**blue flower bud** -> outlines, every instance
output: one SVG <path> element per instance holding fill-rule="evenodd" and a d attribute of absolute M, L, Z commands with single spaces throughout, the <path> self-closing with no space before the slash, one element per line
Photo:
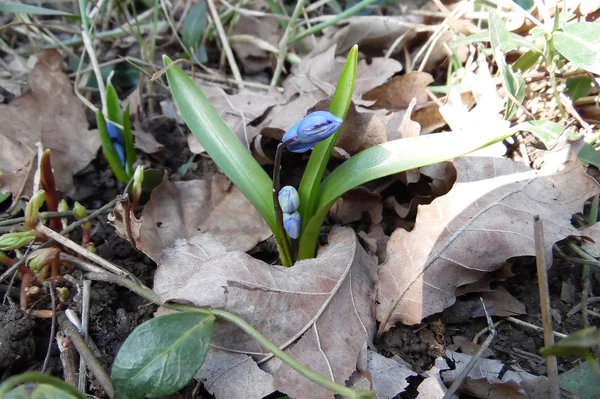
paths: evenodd
<path fill-rule="evenodd" d="M 128 165 L 127 165 L 125 157 L 125 141 L 119 129 L 113 124 L 109 122 L 106 127 L 114 148 L 119 158 L 120 162 L 126 170 Z"/>
<path fill-rule="evenodd" d="M 292 152 L 301 153 L 305 152 L 312 148 L 317 143 L 331 136 L 341 125 L 343 120 L 326 111 L 316 111 L 309 114 L 289 129 L 282 138 L 282 142 L 293 139 L 297 140 L 288 145 L 288 150 Z"/>
<path fill-rule="evenodd" d="M 279 203 L 281 208 L 283 212 L 288 213 L 293 213 L 298 209 L 300 201 L 299 196 L 297 191 L 294 187 L 290 186 L 284 186 L 279 192 L 278 197 Z"/>
<path fill-rule="evenodd" d="M 283 213 L 283 218 L 284 228 L 288 234 L 292 239 L 296 239 L 300 236 L 301 228 L 301 217 L 298 211 L 291 213 Z"/>

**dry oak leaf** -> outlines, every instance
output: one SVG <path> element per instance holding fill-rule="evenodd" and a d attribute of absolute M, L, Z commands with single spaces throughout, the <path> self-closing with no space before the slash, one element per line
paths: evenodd
<path fill-rule="evenodd" d="M 44 50 L 38 56 L 38 60 L 29 77 L 30 91 L 17 98 L 7 105 L 0 105 L 0 171 L 4 174 L 0 175 L 0 192 L 9 191 L 16 195 L 22 194 L 24 187 L 32 182 L 33 175 L 30 171 L 37 153 L 36 143 L 41 142 L 44 148 L 52 151 L 52 163 L 57 189 L 69 195 L 74 191 L 73 175 L 83 169 L 95 158 L 100 145 L 100 139 L 98 135 L 88 131 L 88 123 L 83 104 L 75 95 L 68 77 L 62 71 L 62 58 L 56 50 Z"/>
<path fill-rule="evenodd" d="M 384 50 L 388 50 L 399 37 L 405 35 L 406 40 L 410 40 L 418 34 L 413 29 L 422 26 L 422 17 L 411 15 L 404 15 L 402 16 L 364 16 L 347 18 L 341 23 L 323 30 L 324 35 L 320 40 L 313 52 L 320 53 L 335 47 L 338 55 L 345 55 L 353 45 L 358 45 L 363 52 L 366 48 L 372 53 L 383 53 Z M 401 51 L 404 46 L 396 46 L 395 52 Z"/>
<path fill-rule="evenodd" d="M 274 46 L 278 47 L 282 33 L 282 29 L 277 19 L 273 18 L 249 16 L 241 15 L 235 24 L 232 34 L 232 36 L 243 35 L 250 35 Z M 271 53 L 253 44 L 246 41 L 239 41 L 234 38 L 231 42 L 231 47 L 239 59 L 245 73 L 250 75 L 259 73 L 272 66 L 272 58 Z"/>
<path fill-rule="evenodd" d="M 297 94 L 303 95 L 312 94 L 317 100 L 333 95 L 340 76 L 346 61 L 346 57 L 335 57 L 335 46 L 322 53 L 312 53 L 301 62 L 283 82 L 284 96 L 289 100 Z M 379 57 L 372 59 L 370 63 L 363 59 L 358 62 L 353 96 L 353 100 L 357 103 L 361 103 L 361 96 L 366 92 L 382 84 L 395 74 L 402 70 L 402 66 L 398 61 L 388 58 Z"/>
<path fill-rule="evenodd" d="M 413 371 L 397 355 L 393 358 L 388 358 L 368 349 L 367 354 L 367 368 L 362 374 L 357 372 L 350 378 L 350 386 L 356 390 L 375 390 L 375 399 L 391 399 L 405 391 L 409 384 L 406 378 L 418 375 Z"/>
<path fill-rule="evenodd" d="M 578 160 L 570 160 L 560 172 L 549 174 L 528 169 L 523 165 L 504 158 L 468 156 L 453 161 L 457 171 L 457 181 L 449 193 L 436 199 L 429 205 L 419 207 L 415 228 L 410 232 L 398 228 L 392 235 L 388 243 L 388 258 L 379 270 L 377 319 L 383 320 L 390 316 L 385 328 L 389 329 L 397 320 L 409 325 L 418 323 L 425 317 L 443 310 L 453 304 L 457 287 L 477 281 L 489 272 L 499 269 L 508 257 L 535 255 L 533 235 L 533 217 L 538 214 L 544 221 L 545 246 L 551 260 L 551 246 L 557 241 L 580 233 L 570 223 L 571 215 L 581 211 L 586 200 L 600 191 L 598 184 L 586 174 L 584 167 Z"/>
<path fill-rule="evenodd" d="M 506 367 L 500 360 L 486 359 L 478 359 L 475 365 L 461 385 L 460 392 L 466 393 L 477 398 L 488 399 L 504 398 L 502 399 L 541 399 L 549 397 L 547 378 L 543 376 L 536 376 L 514 366 L 515 371 L 511 370 L 505 371 Z M 446 357 L 452 361 L 451 368 L 442 357 L 435 360 L 435 367 L 440 369 L 441 378 L 448 387 L 453 383 L 469 362 L 473 356 L 446 350 Z"/>
<path fill-rule="evenodd" d="M 285 349 L 292 356 L 315 371 L 343 384 L 357 368 L 357 364 L 366 364 L 366 348 L 374 333 L 375 325 L 372 309 L 377 264 L 375 258 L 367 254 L 358 243 L 353 230 L 346 228 L 334 228 L 329 237 L 329 244 L 317 258 L 298 262 L 291 268 L 270 265 L 239 251 L 230 251 L 210 234 L 197 234 L 186 240 L 178 240 L 163 252 L 155 275 L 154 290 L 162 299 L 191 302 L 196 305 L 223 309 L 237 314 L 277 345 Z M 278 390 L 298 399 L 333 399 L 334 394 L 298 374 L 273 357 L 260 366 L 274 377 L 270 390 Z M 210 350 L 218 349 L 252 356 L 257 360 L 265 360 L 268 353 L 250 337 L 229 323 L 216 322 Z M 224 371 L 217 377 L 232 384 L 229 370 L 234 370 L 237 361 L 233 357 L 229 364 L 220 364 L 219 369 Z M 262 396 L 252 395 L 242 387 L 234 393 L 229 392 L 227 398 L 262 398 Z M 205 363 L 198 376 L 202 379 L 210 379 L 217 384 L 215 372 L 205 375 L 203 369 L 212 370 L 215 366 Z M 217 398 L 226 398 L 216 391 Z"/>
<path fill-rule="evenodd" d="M 383 108 L 393 110 L 406 109 L 410 104 L 413 98 L 416 98 L 416 105 L 421 105 L 428 101 L 427 86 L 435 80 L 429 73 L 413 71 L 404 75 L 394 77 L 387 82 L 370 90 L 362 95 L 363 99 L 376 102 L 369 108 L 374 109 L 379 109 Z"/>
<path fill-rule="evenodd" d="M 252 249 L 257 243 L 269 238 L 272 234 L 267 224 L 245 196 L 223 175 L 216 175 L 210 180 L 196 180 L 171 183 L 165 176 L 162 183 L 152 191 L 151 198 L 144 208 L 140 222 L 131 216 L 135 234 L 127 235 L 127 229 L 123 224 L 123 211 L 116 208 L 114 214 L 118 218 L 111 221 L 120 236 L 127 239 L 134 238 L 133 246 L 158 262 L 164 250 L 178 239 L 187 238 L 199 232 L 210 232 L 230 249 L 245 251 Z"/>

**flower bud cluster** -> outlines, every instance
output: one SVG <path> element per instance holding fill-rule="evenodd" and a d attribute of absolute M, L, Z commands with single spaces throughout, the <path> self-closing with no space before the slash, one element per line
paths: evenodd
<path fill-rule="evenodd" d="M 298 210 L 300 202 L 297 190 L 291 186 L 285 186 L 280 191 L 278 195 L 279 204 L 283 212 L 283 220 L 284 228 L 290 237 L 293 239 L 299 238 L 301 230 L 301 218 Z"/>

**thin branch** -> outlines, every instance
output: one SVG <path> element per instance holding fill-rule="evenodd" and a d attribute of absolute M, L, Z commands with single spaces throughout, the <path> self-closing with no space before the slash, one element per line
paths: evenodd
<path fill-rule="evenodd" d="M 215 26 L 217 30 L 219 37 L 227 58 L 234 77 L 240 88 L 243 87 L 243 81 L 232 51 L 222 24 L 213 0 L 207 0 L 207 4 L 213 20 Z"/>

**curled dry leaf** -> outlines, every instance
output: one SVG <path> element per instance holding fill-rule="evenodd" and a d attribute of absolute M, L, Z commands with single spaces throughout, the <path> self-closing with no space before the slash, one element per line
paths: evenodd
<path fill-rule="evenodd" d="M 0 133 L 0 169 L 3 173 L 0 177 L 0 192 L 10 191 L 15 195 L 21 194 L 27 184 L 31 184 L 35 170 L 34 161 L 37 152 L 36 143 L 41 142 L 44 148 L 52 150 L 52 162 L 57 189 L 69 195 L 74 190 L 73 175 L 84 168 L 95 158 L 100 145 L 100 139 L 98 135 L 88 131 L 88 123 L 83 104 L 75 95 L 67 75 L 62 72 L 62 58 L 56 50 L 44 50 L 39 54 L 37 62 L 29 77 L 30 91 L 12 101 L 9 105 L 0 105 L 0 119 L 2 126 Z"/>
<path fill-rule="evenodd" d="M 367 366 L 363 373 L 356 372 L 350 379 L 350 386 L 356 390 L 374 390 L 376 399 L 391 399 L 403 392 L 409 384 L 406 378 L 417 375 L 399 358 L 388 358 L 368 349 L 367 354 Z"/>
<path fill-rule="evenodd" d="M 375 326 L 372 311 L 372 292 L 375 282 L 376 261 L 361 248 L 352 230 L 347 228 L 334 228 L 329 237 L 329 244 L 317 258 L 301 261 L 291 268 L 270 265 L 239 251 L 230 251 L 210 234 L 197 234 L 187 239 L 178 240 L 163 252 L 155 275 L 154 290 L 164 300 L 186 301 L 201 306 L 208 306 L 234 312 L 295 358 L 315 371 L 343 384 L 356 369 L 357 363 L 366 364 L 366 347 L 373 335 Z M 270 359 L 261 366 L 273 375 L 271 390 L 278 390 L 296 398 L 333 398 L 333 393 L 301 376 L 275 359 Z M 267 353 L 251 338 L 236 327 L 228 323 L 216 323 L 211 347 L 252 356 L 257 360 L 264 359 Z M 215 380 L 231 381 L 237 360 L 232 357 L 229 363 L 219 365 L 220 375 L 211 371 L 210 376 L 204 375 L 204 369 L 213 370 L 216 366 L 206 362 L 200 372 L 200 379 L 210 379 L 215 384 L 226 384 Z M 232 384 L 234 392 L 228 390 L 228 396 L 221 396 L 217 389 L 213 393 L 219 398 L 263 398 L 245 390 L 243 384 Z M 254 387 L 263 395 L 263 387 Z M 255 384 L 269 384 L 262 379 Z"/>
<path fill-rule="evenodd" d="M 159 260 L 164 249 L 170 246 L 178 239 L 187 238 L 199 232 L 210 232 L 230 249 L 246 251 L 251 249 L 259 242 L 271 237 L 271 231 L 260 215 L 243 194 L 222 175 L 216 175 L 210 180 L 197 180 L 173 183 L 165 177 L 160 185 L 152 191 L 151 198 L 144 208 L 139 224 L 136 228 L 138 233 L 132 236 L 128 232 L 127 226 L 123 224 L 125 211 L 116 208 L 111 221 L 120 236 L 129 240 L 133 237 L 132 245 L 146 254 L 155 261 Z M 129 219 L 136 220 L 132 214 Z"/>
<path fill-rule="evenodd" d="M 408 232 L 399 228 L 392 235 L 388 243 L 388 260 L 379 270 L 380 278 L 377 315 L 379 321 L 391 314 L 386 329 L 398 321 L 408 324 L 418 324 L 424 317 L 441 311 L 454 303 L 457 287 L 479 280 L 487 273 L 499 269 L 507 258 L 535 254 L 533 235 L 533 217 L 538 214 L 545 222 L 545 248 L 551 254 L 552 243 L 579 232 L 569 223 L 573 213 L 580 212 L 586 200 L 600 191 L 598 184 L 586 174 L 585 169 L 578 160 L 570 160 L 559 173 L 545 174 L 544 169 L 535 172 L 506 158 L 467 156 L 453 161 L 457 171 L 457 181 L 449 193 L 436 199 L 430 205 L 420 206 L 414 230 Z"/>
<path fill-rule="evenodd" d="M 363 187 L 359 187 L 344 194 L 335 204 L 330 211 L 330 215 L 337 217 L 343 225 L 360 220 L 362 217 L 363 213 L 368 213 L 370 218 L 371 224 L 377 224 L 381 223 L 382 219 L 383 206 L 381 202 L 381 196 Z"/>
<path fill-rule="evenodd" d="M 500 286 L 493 290 L 490 289 L 464 298 L 459 298 L 452 306 L 445 310 L 442 316 L 442 320 L 446 323 L 458 324 L 457 323 L 469 322 L 471 318 L 484 317 L 485 314 L 481 305 L 481 300 L 483 300 L 487 310 L 490 315 L 503 317 L 527 314 L 525 305 L 514 297 L 503 287 Z"/>

